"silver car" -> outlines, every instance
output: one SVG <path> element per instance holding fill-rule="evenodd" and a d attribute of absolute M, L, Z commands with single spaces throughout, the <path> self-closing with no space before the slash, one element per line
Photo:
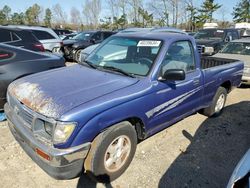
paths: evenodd
<path fill-rule="evenodd" d="M 225 45 L 225 47 L 218 53 L 213 56 L 214 57 L 218 57 L 232 59 L 236 59 L 244 62 L 244 70 L 242 78 L 242 84 L 250 84 L 250 38 L 244 38 L 240 39 L 231 41 Z"/>
<path fill-rule="evenodd" d="M 62 40 L 51 28 L 36 26 L 15 25 L 14 25 L 9 26 L 23 29 L 28 30 L 30 30 L 35 36 L 43 45 L 46 51 L 55 53 L 60 54 L 62 54 L 62 48 L 63 44 Z"/>

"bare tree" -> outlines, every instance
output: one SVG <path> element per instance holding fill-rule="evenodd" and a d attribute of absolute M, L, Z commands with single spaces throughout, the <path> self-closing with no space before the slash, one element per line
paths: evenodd
<path fill-rule="evenodd" d="M 83 13 L 85 17 L 88 24 L 93 25 L 94 28 L 97 28 L 99 23 L 99 16 L 101 12 L 101 0 L 85 0 L 85 3 L 83 7 Z"/>
<path fill-rule="evenodd" d="M 55 5 L 54 5 L 52 9 L 53 11 L 53 15 L 57 24 L 61 24 L 65 25 L 67 21 L 67 14 L 65 13 L 60 5 L 61 4 L 57 4 Z"/>
<path fill-rule="evenodd" d="M 129 0 L 127 1 L 129 5 L 130 5 L 133 10 L 133 22 L 136 23 L 139 21 L 139 11 L 138 13 L 139 8 L 143 6 L 142 0 Z"/>
<path fill-rule="evenodd" d="M 128 4 L 127 0 L 117 0 L 117 4 L 118 6 L 121 10 L 122 15 L 125 15 L 126 13 L 127 6 Z"/>
<path fill-rule="evenodd" d="M 71 18 L 71 22 L 76 25 L 78 25 L 82 23 L 81 19 L 80 12 L 76 7 L 72 7 L 70 13 Z"/>
<path fill-rule="evenodd" d="M 158 17 L 159 21 L 159 23 L 160 21 L 162 26 L 167 25 L 168 27 L 169 23 L 169 20 L 170 6 L 169 0 L 158 0 L 160 1 L 151 0 L 148 4 L 148 9 L 152 11 L 153 11 L 154 15 L 154 17 Z"/>

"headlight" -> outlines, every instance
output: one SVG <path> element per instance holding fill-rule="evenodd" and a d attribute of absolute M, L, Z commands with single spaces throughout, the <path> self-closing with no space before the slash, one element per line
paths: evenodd
<path fill-rule="evenodd" d="M 44 128 L 47 133 L 51 136 L 52 136 L 53 132 L 53 125 L 51 123 L 47 122 L 44 123 Z"/>
<path fill-rule="evenodd" d="M 205 47 L 204 49 L 204 53 L 207 53 L 212 54 L 214 52 L 214 48 L 212 47 Z"/>
<path fill-rule="evenodd" d="M 56 124 L 56 127 L 54 133 L 54 144 L 63 143 L 67 141 L 67 140 L 71 135 L 75 128 L 76 124 L 77 123 L 72 123 L 68 122 L 70 123 L 65 122 L 61 123 L 60 122 Z"/>

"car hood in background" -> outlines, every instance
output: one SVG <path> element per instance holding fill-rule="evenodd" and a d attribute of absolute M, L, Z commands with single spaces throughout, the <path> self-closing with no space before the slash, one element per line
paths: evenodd
<path fill-rule="evenodd" d="M 222 53 L 218 53 L 216 54 L 212 57 L 217 57 L 230 59 L 234 59 L 239 60 L 245 63 L 243 64 L 248 67 L 250 67 L 250 55 L 246 55 L 234 54 Z"/>
<path fill-rule="evenodd" d="M 199 45 L 203 45 L 208 46 L 216 44 L 223 42 L 223 40 L 221 39 L 195 39 L 197 44 Z"/>
<path fill-rule="evenodd" d="M 16 97 L 21 102 L 31 109 L 45 116 L 58 119 L 65 113 L 78 106 L 124 88 L 134 84 L 138 81 L 138 79 L 101 71 L 85 67 L 80 65 L 73 66 L 29 76 L 18 80 L 12 83 L 9 88 L 9 94 Z"/>

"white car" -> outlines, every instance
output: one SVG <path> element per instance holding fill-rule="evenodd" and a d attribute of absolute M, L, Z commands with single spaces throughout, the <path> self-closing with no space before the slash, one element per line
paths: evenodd
<path fill-rule="evenodd" d="M 244 38 L 240 39 L 231 41 L 225 45 L 225 47 L 218 53 L 213 56 L 214 57 L 218 57 L 230 59 L 236 59 L 244 62 L 244 69 L 242 79 L 242 84 L 250 84 L 250 38 Z"/>
<path fill-rule="evenodd" d="M 62 40 L 51 28 L 36 26 L 15 25 L 14 25 L 12 25 L 9 27 L 22 28 L 20 29 L 30 30 L 35 36 L 43 45 L 46 51 L 56 53 L 62 54 L 62 51 L 61 51 L 63 44 Z"/>

